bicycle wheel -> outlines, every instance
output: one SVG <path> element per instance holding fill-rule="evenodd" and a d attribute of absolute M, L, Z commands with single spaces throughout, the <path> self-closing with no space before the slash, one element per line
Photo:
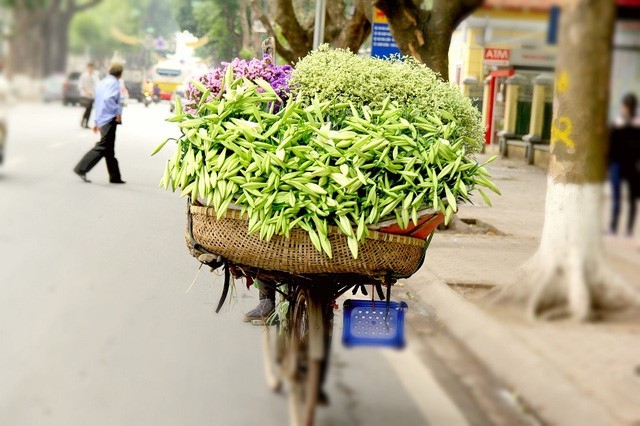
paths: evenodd
<path fill-rule="evenodd" d="M 333 330 L 334 309 L 332 301 L 330 304 L 325 304 L 324 307 L 323 321 L 324 325 L 324 356 L 321 362 L 320 379 L 318 401 L 319 405 L 329 405 L 329 398 L 323 389 L 326 378 L 328 374 L 331 353 Z"/>
<path fill-rule="evenodd" d="M 277 392 L 281 390 L 284 373 L 284 360 L 286 353 L 288 337 L 288 328 L 285 319 L 282 320 L 276 316 L 271 323 L 268 320 L 265 324 L 263 335 L 263 358 L 265 374 L 265 378 L 268 386 L 272 391 Z M 276 309 L 279 309 L 279 303 L 287 303 L 281 295 L 277 293 L 276 304 Z"/>
<path fill-rule="evenodd" d="M 318 300 L 314 300 L 309 291 L 305 290 L 300 290 L 294 307 L 291 321 L 290 346 L 288 365 L 289 403 L 291 423 L 297 426 L 308 426 L 313 424 L 317 404 L 322 365 L 324 358 L 325 338 L 326 340 L 322 305 Z"/>

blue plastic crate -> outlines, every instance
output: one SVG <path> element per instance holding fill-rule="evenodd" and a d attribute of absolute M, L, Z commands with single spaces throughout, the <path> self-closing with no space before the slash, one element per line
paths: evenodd
<path fill-rule="evenodd" d="M 348 347 L 359 346 L 382 346 L 400 348 L 405 347 L 404 324 L 405 313 L 408 309 L 406 302 L 395 302 L 377 301 L 373 302 L 369 300 L 345 300 L 343 307 L 343 344 Z"/>

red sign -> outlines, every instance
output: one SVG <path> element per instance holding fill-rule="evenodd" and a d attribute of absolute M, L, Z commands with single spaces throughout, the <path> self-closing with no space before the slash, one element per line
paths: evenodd
<path fill-rule="evenodd" d="M 388 20 L 386 16 L 383 11 L 374 7 L 374 17 L 373 22 L 388 23 Z"/>
<path fill-rule="evenodd" d="M 640 0 L 617 0 L 616 2 L 618 6 L 635 7 L 640 7 Z"/>
<path fill-rule="evenodd" d="M 484 48 L 484 63 L 490 65 L 509 65 L 510 55 L 510 49 Z"/>

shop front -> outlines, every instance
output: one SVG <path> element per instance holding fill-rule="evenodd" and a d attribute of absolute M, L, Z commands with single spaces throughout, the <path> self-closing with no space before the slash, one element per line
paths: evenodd
<path fill-rule="evenodd" d="M 539 77 L 553 72 L 555 61 L 555 52 L 552 48 L 546 49 L 539 49 L 517 48 L 518 49 L 488 47 L 484 49 L 483 67 L 487 76 L 485 80 L 485 90 L 483 108 L 483 118 L 486 130 L 485 139 L 486 144 L 497 144 L 498 132 L 505 131 L 521 137 L 530 134 L 533 129 L 539 138 L 543 138 L 543 130 L 550 128 L 551 118 L 552 86 L 549 90 L 545 80 L 545 85 L 536 91 L 536 82 Z M 534 116 L 540 118 L 532 130 L 530 119 Z"/>

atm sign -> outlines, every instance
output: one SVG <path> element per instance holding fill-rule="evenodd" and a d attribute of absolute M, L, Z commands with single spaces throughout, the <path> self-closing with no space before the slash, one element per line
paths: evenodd
<path fill-rule="evenodd" d="M 484 63 L 488 65 L 509 65 L 510 55 L 510 49 L 485 48 L 484 51 Z"/>

